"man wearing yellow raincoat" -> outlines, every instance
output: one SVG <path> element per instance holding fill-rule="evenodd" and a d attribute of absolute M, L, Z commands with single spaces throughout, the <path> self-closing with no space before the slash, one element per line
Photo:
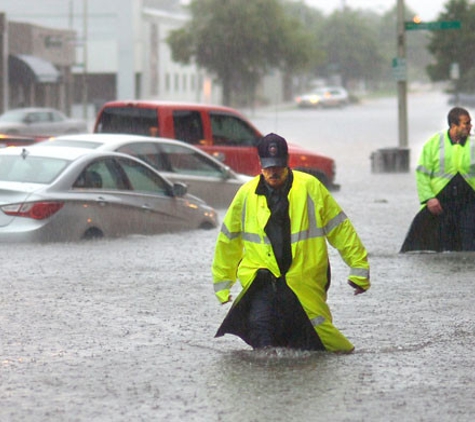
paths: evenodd
<path fill-rule="evenodd" d="M 333 325 L 331 312 L 326 302 L 331 274 L 327 246 L 327 241 L 337 249 L 350 270 L 348 282 L 356 294 L 364 293 L 370 286 L 367 253 L 353 226 L 338 204 L 323 185 L 313 176 L 288 168 L 288 148 L 285 139 L 275 134 L 269 134 L 261 139 L 257 147 L 263 173 L 243 185 L 237 193 L 225 216 L 216 244 L 212 270 L 215 294 L 221 303 L 231 302 L 230 290 L 238 278 L 243 288 L 216 334 L 217 338 L 227 333 L 237 335 L 255 349 L 270 347 L 285 347 L 304 350 L 323 350 L 348 353 L 354 350 L 353 344 Z"/>
<path fill-rule="evenodd" d="M 402 246 L 400 252 L 425 251 L 443 252 L 448 251 L 475 251 L 475 141 L 471 134 L 472 126 L 470 114 L 466 109 L 459 107 L 454 107 L 449 112 L 447 117 L 449 129 L 434 135 L 424 144 L 416 170 L 417 189 L 420 202 L 422 207 L 413 220 Z"/>

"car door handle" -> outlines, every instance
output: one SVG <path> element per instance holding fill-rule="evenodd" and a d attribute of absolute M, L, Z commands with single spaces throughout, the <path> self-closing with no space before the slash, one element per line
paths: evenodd
<path fill-rule="evenodd" d="M 99 203 L 100 203 L 101 206 L 105 206 L 106 204 L 106 199 L 104 197 L 100 196 L 99 196 L 96 201 Z"/>
<path fill-rule="evenodd" d="M 143 210 L 148 211 L 152 211 L 153 207 L 148 204 L 143 204 L 142 207 Z"/>

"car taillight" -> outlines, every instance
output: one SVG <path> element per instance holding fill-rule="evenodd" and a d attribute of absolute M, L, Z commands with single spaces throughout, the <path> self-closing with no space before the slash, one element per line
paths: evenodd
<path fill-rule="evenodd" d="M 62 208 L 64 204 L 63 202 L 35 202 L 33 203 L 29 203 L 8 205 L 1 207 L 2 210 L 5 214 L 17 217 L 23 217 L 30 218 L 38 220 L 46 219 L 54 214 Z"/>

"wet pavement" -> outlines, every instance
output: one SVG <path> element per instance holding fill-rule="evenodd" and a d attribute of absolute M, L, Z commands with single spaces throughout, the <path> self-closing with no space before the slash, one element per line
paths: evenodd
<path fill-rule="evenodd" d="M 337 158 L 338 181 L 343 187 L 335 195 L 356 227 L 370 254 L 373 287 L 368 293 L 355 297 L 346 283 L 348 269 L 333 249 L 331 253 L 333 279 L 329 300 L 336 326 L 357 346 L 354 355 L 300 352 L 278 349 L 271 353 L 254 352 L 236 337 L 212 338 L 229 307 L 219 305 L 212 292 L 210 267 L 217 230 L 99 241 L 91 243 L 10 246 L 0 243 L 3 269 L 0 284 L 0 421 L 180 421 L 215 422 L 256 421 L 472 421 L 475 410 L 475 353 L 475 309 L 471 295 L 474 281 L 475 257 L 474 253 L 402 254 L 397 253 L 418 207 L 413 173 L 379 174 L 371 173 L 370 153 L 378 148 L 397 146 L 396 101 L 383 99 L 340 110 L 302 111 L 297 110 L 259 111 L 251 117 L 260 129 L 277 132 Z M 447 107 L 444 96 L 423 94 L 410 98 L 411 168 L 426 137 L 445 126 Z"/>

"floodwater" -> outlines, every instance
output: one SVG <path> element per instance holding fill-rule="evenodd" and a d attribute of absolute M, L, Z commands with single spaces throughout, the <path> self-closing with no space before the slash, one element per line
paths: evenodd
<path fill-rule="evenodd" d="M 337 179 L 343 188 L 334 194 L 352 221 L 369 251 L 373 286 L 369 292 L 355 297 L 346 283 L 348 269 L 333 249 L 331 253 L 333 277 L 329 300 L 336 326 L 357 346 L 352 355 L 300 352 L 278 349 L 272 353 L 254 352 L 237 337 L 212 338 L 229 307 L 219 305 L 212 292 L 210 267 L 217 230 L 111 240 L 85 243 L 15 246 L 0 244 L 3 268 L 0 286 L 0 421 L 180 421 L 215 422 L 256 421 L 472 421 L 475 410 L 475 310 L 472 297 L 475 267 L 474 253 L 402 254 L 397 253 L 418 206 L 413 173 L 372 174 L 369 156 L 376 148 L 397 146 L 396 100 L 383 99 L 340 110 L 259 110 L 252 117 L 258 127 L 285 135 L 289 141 L 294 134 L 298 141 L 337 159 Z M 416 160 L 419 147 L 431 133 L 444 128 L 448 107 L 442 94 L 423 94 L 410 97 L 411 164 Z"/>

